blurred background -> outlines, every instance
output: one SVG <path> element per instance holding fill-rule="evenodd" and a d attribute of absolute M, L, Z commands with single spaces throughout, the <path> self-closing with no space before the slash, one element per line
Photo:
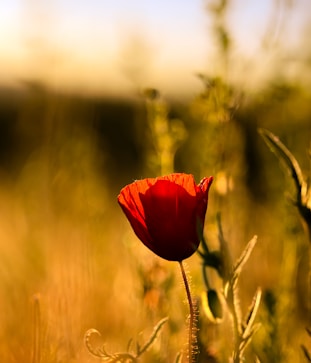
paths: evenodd
<path fill-rule="evenodd" d="M 309 299 L 307 293 L 309 242 L 298 213 L 291 200 L 295 195 L 293 182 L 258 134 L 258 128 L 267 128 L 280 137 L 297 159 L 306 177 L 310 176 L 311 94 L 311 46 L 310 39 L 311 4 L 309 0 L 231 0 L 155 1 L 145 0 L 89 1 L 11 0 L 0 3 L 0 336 L 0 357 L 3 362 L 96 362 L 86 349 L 83 338 L 89 328 L 98 329 L 103 336 L 94 345 L 106 343 L 108 352 L 124 351 L 130 338 L 144 339 L 161 318 L 168 315 L 170 319 L 160 338 L 145 358 L 146 362 L 172 362 L 186 339 L 185 321 L 188 312 L 177 265 L 155 257 L 137 240 L 116 201 L 120 188 L 136 179 L 174 172 L 192 173 L 198 182 L 204 176 L 214 175 L 206 222 L 206 237 L 212 249 L 218 249 L 216 214 L 221 213 L 224 232 L 234 259 L 254 234 L 258 235 L 258 243 L 242 275 L 240 284 L 241 308 L 245 313 L 257 286 L 263 287 L 263 299 L 259 318 L 263 324 L 250 348 L 264 362 L 306 362 L 300 344 L 311 346 L 311 339 L 306 332 Z M 230 353 L 230 323 L 214 324 L 201 311 L 200 362 L 226 362 Z M 199 297 L 204 289 L 199 256 L 195 255 L 188 260 L 195 295 Z"/>

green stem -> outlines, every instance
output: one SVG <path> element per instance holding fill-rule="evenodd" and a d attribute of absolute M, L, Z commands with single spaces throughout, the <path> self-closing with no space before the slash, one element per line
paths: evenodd
<path fill-rule="evenodd" d="M 240 363 L 241 359 L 241 353 L 240 346 L 242 333 L 241 328 L 241 323 L 240 318 L 239 307 L 237 298 L 236 294 L 237 294 L 235 283 L 235 282 L 230 281 L 229 285 L 228 290 L 227 304 L 229 308 L 233 322 L 234 344 L 233 359 L 233 363 Z"/>
<path fill-rule="evenodd" d="M 189 283 L 187 277 L 182 261 L 179 261 L 179 263 L 185 288 L 189 307 L 189 313 L 190 317 L 189 322 L 189 326 L 188 347 L 188 351 L 189 349 L 188 356 L 188 362 L 191 363 L 194 361 L 193 346 L 193 334 L 195 318 L 194 315 L 194 306 L 191 295 Z"/>

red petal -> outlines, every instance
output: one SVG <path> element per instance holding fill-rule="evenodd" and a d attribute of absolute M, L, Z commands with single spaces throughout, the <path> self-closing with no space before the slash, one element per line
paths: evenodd
<path fill-rule="evenodd" d="M 166 259 L 178 261 L 190 256 L 197 249 L 199 242 L 196 227 L 196 218 L 197 200 L 195 194 L 195 184 L 190 182 L 188 178 L 178 178 L 178 182 L 182 182 L 184 185 L 176 184 L 176 177 L 174 182 L 161 178 L 141 196 L 142 203 L 145 211 L 145 220 L 149 233 L 152 237 L 152 246 L 150 248 L 158 255 Z M 187 192 L 186 188 L 191 191 L 193 195 L 191 195 Z"/>
<path fill-rule="evenodd" d="M 213 181 L 213 177 L 207 177 L 203 178 L 200 182 L 199 187 L 206 196 L 207 196 L 209 189 Z"/>
<path fill-rule="evenodd" d="M 149 184 L 146 178 L 138 182 L 133 183 L 128 185 L 122 189 L 118 197 L 118 201 L 121 207 L 128 219 L 134 231 L 138 237 L 144 244 L 148 245 L 151 239 L 145 221 L 145 214 L 143 206 L 141 202 L 140 195 L 141 191 L 145 191 L 149 188 Z"/>
<path fill-rule="evenodd" d="M 193 175 L 189 174 L 179 173 L 175 173 L 159 178 L 156 179 L 158 180 L 166 180 L 171 181 L 171 182 L 181 186 L 191 195 L 196 195 L 197 186 L 196 185 Z"/>
<path fill-rule="evenodd" d="M 206 177 L 201 180 L 201 181 L 197 188 L 197 195 L 198 203 L 197 212 L 198 216 L 203 224 L 204 224 L 205 216 L 207 207 L 208 199 L 208 195 L 209 189 L 213 181 L 213 177 Z"/>

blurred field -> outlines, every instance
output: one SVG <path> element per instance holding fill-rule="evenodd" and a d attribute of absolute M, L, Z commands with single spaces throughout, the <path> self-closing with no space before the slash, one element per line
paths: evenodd
<path fill-rule="evenodd" d="M 148 331 L 162 316 L 172 315 L 171 327 L 161 348 L 170 360 L 179 349 L 175 335 L 184 337 L 184 323 L 187 312 L 177 267 L 172 263 L 160 261 L 144 248 L 135 237 L 116 203 L 116 197 L 121 187 L 134 179 L 157 174 L 156 166 L 147 162 L 152 146 L 143 99 L 134 103 L 56 94 L 36 85 L 28 85 L 23 91 L 11 93 L 3 90 L 1 112 L 1 290 L 1 336 L 0 355 L 5 362 L 34 362 L 34 336 L 39 335 L 40 362 L 93 361 L 83 344 L 83 336 L 88 328 L 98 328 L 111 351 L 124 349 L 129 338 L 134 337 L 142 330 Z M 262 286 L 267 297 L 274 298 L 277 310 L 267 323 L 277 325 L 258 332 L 258 336 L 269 334 L 269 329 L 276 329 L 278 348 L 284 362 L 301 356 L 299 345 L 307 338 L 304 329 L 306 309 L 305 283 L 307 272 L 308 241 L 296 211 L 286 196 L 292 189 L 291 181 L 282 170 L 257 133 L 257 127 L 267 127 L 279 135 L 297 157 L 307 173 L 309 160 L 306 153 L 310 140 L 310 95 L 296 86 L 284 85 L 270 88 L 238 109 L 233 120 L 221 122 L 207 119 L 213 114 L 205 111 L 206 101 L 202 95 L 191 102 L 187 110 L 185 105 L 171 104 L 169 115 L 170 119 L 182 118 L 187 135 L 175 155 L 175 170 L 194 173 L 197 179 L 205 175 L 215 175 L 207 217 L 206 234 L 211 243 L 216 244 L 215 212 L 221 211 L 225 233 L 236 258 L 253 234 L 258 234 L 259 241 L 242 277 L 242 306 L 246 308 L 257 286 Z M 203 290 L 198 257 L 189 258 L 196 294 Z M 217 345 L 225 338 L 214 333 L 208 344 Z M 274 344 L 265 336 L 260 344 Z M 262 305 L 262 314 L 268 314 Z"/>
<path fill-rule="evenodd" d="M 267 147 L 258 133 L 258 128 L 268 128 L 281 139 L 296 157 L 306 177 L 310 177 L 311 103 L 310 80 L 310 49 L 303 47 L 293 77 L 288 76 L 292 69 L 292 62 L 280 61 L 274 76 L 256 88 L 247 88 L 247 73 L 236 73 L 237 82 L 229 82 L 231 43 L 223 37 L 219 43 L 222 71 L 215 75 L 201 76 L 202 91 L 187 98 L 167 98 L 152 90 L 126 99 L 73 92 L 56 91 L 37 79 L 21 83 L 18 88 L 1 87 L 0 92 L 0 360 L 5 363 L 98 362 L 87 350 L 84 343 L 84 333 L 92 327 L 103 335 L 91 342 L 95 347 L 104 343 L 108 352 L 125 351 L 130 338 L 145 340 L 160 319 L 168 315 L 170 320 L 163 328 L 161 336 L 143 358 L 143 362 L 173 362 L 178 352 L 185 347 L 187 307 L 177 264 L 161 260 L 150 252 L 138 241 L 117 204 L 116 197 L 123 186 L 137 179 L 174 171 L 194 174 L 197 182 L 204 176 L 213 175 L 215 179 L 211 189 L 205 229 L 206 238 L 211 248 L 218 248 L 216 213 L 221 212 L 224 233 L 234 260 L 238 257 L 246 244 L 254 235 L 258 235 L 258 242 L 242 273 L 239 289 L 242 312 L 246 312 L 257 287 L 263 289 L 263 298 L 257 319 L 262 324 L 249 348 L 248 362 L 255 362 L 255 353 L 262 362 L 308 362 L 301 348 L 302 343 L 311 351 L 311 339 L 305 328 L 311 328 L 309 298 L 309 240 L 297 210 L 290 199 L 295 197 L 294 185 L 286 171 Z M 200 362 L 227 362 L 231 351 L 232 334 L 228 317 L 220 324 L 213 324 L 200 309 Z M 194 254 L 187 262 L 192 279 L 192 289 L 198 300 L 204 289 L 199 256 Z"/>

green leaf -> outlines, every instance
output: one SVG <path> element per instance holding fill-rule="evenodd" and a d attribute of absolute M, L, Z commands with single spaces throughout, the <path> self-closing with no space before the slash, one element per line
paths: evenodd
<path fill-rule="evenodd" d="M 220 276 L 225 279 L 223 280 L 228 280 L 232 266 L 232 260 L 228 244 L 225 238 L 224 237 L 221 220 L 221 216 L 219 212 L 216 217 L 217 218 L 218 232 L 218 238 L 220 246 L 221 256 L 221 262 L 222 262 L 221 266 L 222 270 L 220 274 Z"/>
<path fill-rule="evenodd" d="M 223 312 L 222 305 L 220 301 L 219 297 L 216 291 L 212 289 L 207 292 L 208 307 L 209 306 L 211 312 L 215 319 L 222 319 L 223 317 Z"/>
<path fill-rule="evenodd" d="M 245 328 L 243 332 L 243 338 L 246 338 L 250 333 L 254 323 L 260 304 L 262 293 L 261 289 L 259 288 L 258 288 L 255 294 L 251 305 L 245 321 Z"/>
<path fill-rule="evenodd" d="M 296 188 L 297 192 L 297 202 L 300 203 L 301 201 L 301 196 L 304 189 L 306 189 L 306 183 L 305 183 L 301 169 L 297 160 L 284 144 L 280 141 L 278 137 L 271 132 L 265 129 L 259 129 L 258 132 L 263 138 L 267 145 L 270 149 L 287 168 L 295 183 Z"/>
<path fill-rule="evenodd" d="M 240 257 L 237 261 L 233 269 L 233 276 L 237 279 L 243 267 L 247 261 L 257 241 L 257 236 L 255 235 L 248 243 L 242 253 Z"/>
<path fill-rule="evenodd" d="M 263 138 L 266 143 L 271 150 L 286 167 L 289 173 L 294 181 L 296 189 L 296 199 L 295 203 L 302 217 L 305 221 L 307 225 L 309 232 L 310 243 L 311 241 L 311 191 L 308 187 L 308 183 L 304 179 L 301 169 L 297 160 L 284 144 L 279 140 L 279 138 L 269 131 L 264 129 L 259 129 L 258 131 Z"/>
<path fill-rule="evenodd" d="M 158 323 L 154 328 L 152 333 L 148 341 L 144 344 L 142 348 L 139 348 L 139 351 L 137 351 L 137 355 L 136 356 L 137 358 L 143 354 L 152 344 L 155 341 L 159 334 L 164 324 L 168 321 L 168 317 L 164 317 L 166 318 L 161 319 Z"/>

